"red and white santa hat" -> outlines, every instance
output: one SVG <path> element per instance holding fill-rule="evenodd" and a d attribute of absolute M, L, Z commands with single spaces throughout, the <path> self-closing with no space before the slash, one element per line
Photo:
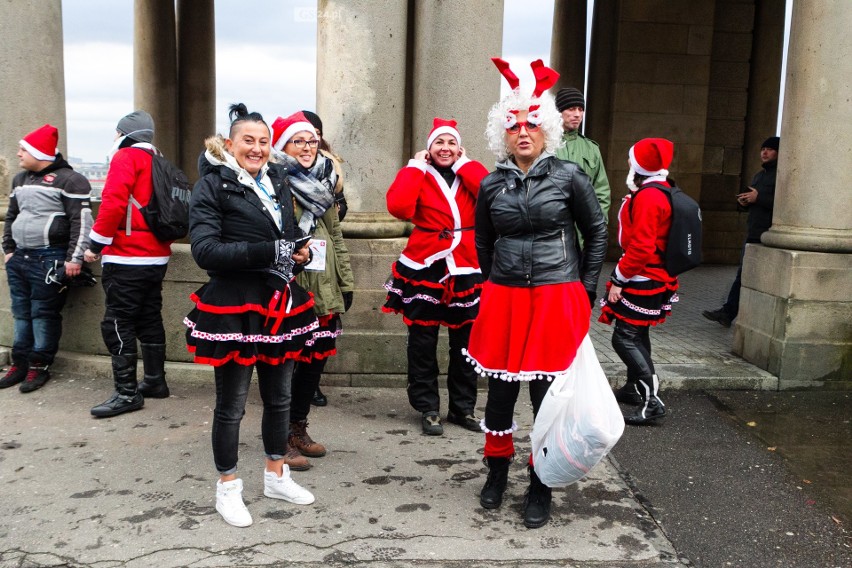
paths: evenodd
<path fill-rule="evenodd" d="M 57 153 L 58 137 L 58 129 L 48 124 L 46 124 L 41 127 L 26 135 L 23 139 L 19 141 L 20 146 L 38 160 L 47 161 L 55 161 Z"/>
<path fill-rule="evenodd" d="M 659 138 L 647 138 L 639 141 L 630 148 L 629 153 L 629 160 L 633 170 L 640 175 L 649 177 L 660 176 L 666 177 L 669 173 L 668 169 L 673 159 L 673 143 L 667 139 Z"/>
<path fill-rule="evenodd" d="M 427 139 L 426 149 L 428 150 L 432 143 L 440 136 L 444 134 L 450 134 L 455 138 L 458 146 L 461 146 L 461 140 L 460 135 L 456 127 L 458 123 L 454 120 L 447 120 L 436 117 L 433 120 L 433 127 Z"/>
<path fill-rule="evenodd" d="M 276 150 L 280 151 L 295 134 L 302 131 L 306 131 L 316 136 L 316 129 L 301 111 L 299 111 L 285 118 L 278 117 L 272 124 L 272 138 L 273 146 Z"/>

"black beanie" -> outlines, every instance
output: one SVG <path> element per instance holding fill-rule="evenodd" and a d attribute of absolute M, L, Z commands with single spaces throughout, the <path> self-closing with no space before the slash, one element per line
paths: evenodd
<path fill-rule="evenodd" d="M 779 149 L 780 138 L 776 136 L 765 139 L 767 140 L 762 143 L 761 148 L 769 148 L 778 151 Z"/>
<path fill-rule="evenodd" d="M 313 125 L 315 129 L 319 130 L 319 131 L 323 133 L 322 122 L 319 116 L 313 112 L 305 110 L 303 110 L 302 113 L 309 122 Z"/>
<path fill-rule="evenodd" d="M 578 89 L 571 87 L 564 87 L 558 91 L 555 98 L 557 109 L 561 112 L 566 109 L 574 107 L 579 107 L 585 110 L 585 100 L 583 94 Z"/>

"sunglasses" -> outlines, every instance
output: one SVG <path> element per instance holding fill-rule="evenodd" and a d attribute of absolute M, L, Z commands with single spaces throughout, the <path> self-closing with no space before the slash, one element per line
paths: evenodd
<path fill-rule="evenodd" d="M 527 121 L 522 122 L 517 122 L 511 126 L 506 128 L 507 132 L 514 134 L 519 133 L 521 128 L 524 127 L 526 128 L 527 132 L 536 132 L 541 129 L 541 124 L 537 124 Z"/>

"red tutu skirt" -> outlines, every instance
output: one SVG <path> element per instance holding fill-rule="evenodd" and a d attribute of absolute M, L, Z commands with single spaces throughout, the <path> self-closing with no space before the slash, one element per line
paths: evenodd
<path fill-rule="evenodd" d="M 671 314 L 672 304 L 678 301 L 676 291 L 678 287 L 678 280 L 668 283 L 652 280 L 646 281 L 631 281 L 622 288 L 622 297 L 618 303 L 613 304 L 608 302 L 607 298 L 613 282 L 607 282 L 606 293 L 600 301 L 601 309 L 600 322 L 610 324 L 616 319 L 620 319 L 628 323 L 639 326 L 656 325 L 665 321 L 666 317 Z"/>
<path fill-rule="evenodd" d="M 445 260 L 439 260 L 428 267 L 417 270 L 410 268 L 399 262 L 393 263 L 391 275 L 384 286 L 388 293 L 382 311 L 386 313 L 396 313 L 401 314 L 406 325 L 422 325 L 426 326 L 443 325 L 450 328 L 458 328 L 471 323 L 476 318 L 479 311 L 480 292 L 482 287 L 482 277 L 481 273 L 450 276 Z"/>
<path fill-rule="evenodd" d="M 264 279 L 262 274 L 241 274 L 230 277 L 216 276 L 190 296 L 196 307 L 185 317 L 187 350 L 194 354 L 194 363 L 220 366 L 230 361 L 243 365 L 252 365 L 258 361 L 270 364 L 278 364 L 288 359 L 298 359 L 319 324 L 313 310 L 314 303 L 313 296 L 293 281 L 277 289 Z"/>
<path fill-rule="evenodd" d="M 335 313 L 322 316 L 318 318 L 319 327 L 313 331 L 311 339 L 306 342 L 305 347 L 298 359 L 301 362 L 309 363 L 313 360 L 325 359 L 336 354 L 336 340 L 342 333 L 342 325 L 340 315 Z"/>
<path fill-rule="evenodd" d="M 480 312 L 472 327 L 469 345 L 465 353 L 468 360 L 480 375 L 509 381 L 550 380 L 567 371 L 573 361 L 578 348 L 590 327 L 590 307 L 587 293 L 580 282 L 576 282 L 530 287 L 512 287 L 486 282 L 482 291 Z"/>

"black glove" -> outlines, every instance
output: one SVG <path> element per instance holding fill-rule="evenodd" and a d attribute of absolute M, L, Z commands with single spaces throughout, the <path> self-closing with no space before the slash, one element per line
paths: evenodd
<path fill-rule="evenodd" d="M 341 197 L 336 198 L 335 203 L 338 209 L 338 213 L 339 221 L 343 221 L 347 213 L 348 209 L 348 205 L 346 200 L 344 196 L 343 198 L 342 192 L 338 195 Z"/>
<path fill-rule="evenodd" d="M 295 245 L 293 241 L 283 239 L 276 241 L 276 254 L 271 267 L 271 271 L 288 281 L 293 278 L 293 269 L 296 262 L 291 258 L 295 250 Z"/>
<path fill-rule="evenodd" d="M 347 292 L 343 292 L 342 295 L 344 303 L 344 312 L 348 312 L 352 305 L 354 292 L 352 291 Z"/>
<path fill-rule="evenodd" d="M 591 308 L 594 309 L 596 301 L 596 292 L 587 290 L 587 294 L 589 299 L 590 305 Z"/>

